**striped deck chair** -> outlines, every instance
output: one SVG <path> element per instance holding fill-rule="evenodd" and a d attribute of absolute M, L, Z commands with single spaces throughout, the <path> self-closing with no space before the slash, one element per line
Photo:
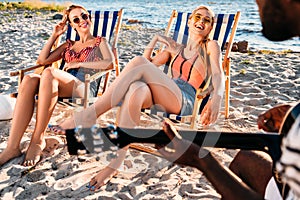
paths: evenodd
<path fill-rule="evenodd" d="M 119 67 L 119 63 L 117 51 L 117 45 L 123 14 L 123 8 L 118 11 L 93 11 L 89 10 L 93 24 L 93 26 L 91 29 L 93 36 L 102 36 L 106 38 L 111 46 L 115 57 L 115 66 L 116 76 L 118 76 L 120 72 Z M 82 106 L 82 105 L 86 108 L 89 104 L 93 103 L 96 98 L 96 96 L 93 98 L 89 97 L 89 85 L 91 81 L 98 81 L 98 86 L 97 96 L 102 94 L 105 90 L 108 85 L 110 74 L 112 70 L 106 70 L 95 74 L 92 76 L 86 75 L 85 80 L 85 87 L 84 98 L 67 98 L 59 99 L 59 101 L 69 105 L 76 106 Z M 65 35 L 58 38 L 53 46 L 54 49 L 58 47 L 62 42 L 68 39 L 73 40 L 79 40 L 79 37 L 75 30 L 69 25 Z M 19 75 L 19 85 L 27 71 L 35 70 L 35 73 L 39 73 L 43 70 L 43 66 L 37 66 L 39 65 L 20 70 L 16 72 L 11 72 L 10 75 L 12 76 Z M 54 67 L 58 68 L 63 69 L 65 62 L 62 60 L 52 64 Z M 105 79 L 103 80 L 102 78 L 105 74 Z M 101 86 L 102 90 L 98 91 Z"/>
<path fill-rule="evenodd" d="M 234 14 L 215 14 L 215 22 L 212 30 L 209 36 L 209 38 L 213 40 L 217 40 L 222 50 L 225 50 L 225 52 L 222 64 L 226 77 L 225 88 L 226 86 L 225 97 L 225 118 L 228 118 L 229 112 L 229 104 L 230 82 L 230 54 L 232 46 L 238 23 L 240 13 L 239 11 Z M 185 44 L 189 41 L 187 21 L 191 13 L 180 12 L 173 10 L 172 14 L 168 23 L 165 33 L 165 35 L 173 38 L 177 43 Z M 145 110 L 143 111 L 149 115 L 154 115 L 162 117 L 166 117 L 171 119 L 185 123 L 191 123 L 191 128 L 195 128 L 197 119 L 199 114 L 199 109 L 203 98 L 208 98 L 209 89 L 210 89 L 208 80 L 206 85 L 202 90 L 198 89 L 195 100 L 194 110 L 192 116 L 181 116 L 160 112 L 154 109 L 154 111 L 150 110 Z M 169 74 L 172 72 L 166 64 L 164 71 L 165 73 Z M 162 45 L 160 51 L 163 47 Z"/>
<path fill-rule="evenodd" d="M 227 118 L 229 114 L 229 100 L 230 78 L 230 57 L 229 57 L 238 23 L 240 13 L 239 11 L 235 14 L 215 14 L 215 22 L 212 30 L 209 37 L 210 39 L 217 40 L 222 50 L 225 50 L 222 66 L 225 72 L 226 77 L 226 81 L 225 85 L 226 89 L 225 100 L 225 118 Z M 209 97 L 210 87 L 210 77 L 203 89 L 197 89 L 195 98 L 195 102 L 193 112 L 191 116 L 180 116 L 163 112 L 160 112 L 155 109 L 154 110 L 143 110 L 143 112 L 153 117 L 166 118 L 184 123 L 190 123 L 190 128 L 195 130 L 197 123 L 201 103 Z M 165 33 L 165 35 L 173 38 L 177 43 L 186 44 L 189 38 L 188 35 L 188 25 L 187 27 L 188 18 L 191 13 L 178 12 L 174 9 L 168 23 Z M 152 146 L 143 144 L 131 143 L 129 148 L 148 153 L 158 156 L 162 155 Z M 167 64 L 164 69 L 163 69 L 165 73 L 170 74 L 170 70 Z M 162 50 L 163 46 L 162 45 L 158 51 Z M 225 48 L 226 41 L 228 43 Z M 175 19 L 176 19 L 176 23 L 174 24 Z"/>

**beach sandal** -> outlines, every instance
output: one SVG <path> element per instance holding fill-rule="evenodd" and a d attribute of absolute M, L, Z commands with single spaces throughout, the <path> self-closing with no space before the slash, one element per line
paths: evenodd
<path fill-rule="evenodd" d="M 48 131 L 55 133 L 57 135 L 65 135 L 66 132 L 65 129 L 64 130 L 61 126 L 57 125 L 54 125 L 48 124 Z"/>

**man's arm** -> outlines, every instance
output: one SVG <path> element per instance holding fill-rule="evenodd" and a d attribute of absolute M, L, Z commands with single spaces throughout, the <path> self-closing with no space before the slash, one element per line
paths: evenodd
<path fill-rule="evenodd" d="M 223 199 L 252 199 L 250 200 L 258 199 L 262 199 L 264 198 L 251 189 L 238 177 L 234 173 L 224 166 L 218 161 L 206 150 L 201 148 L 197 145 L 188 141 L 181 139 L 174 127 L 167 122 L 165 122 L 163 128 L 168 137 L 171 139 L 171 147 L 165 147 L 160 149 L 159 152 L 167 159 L 178 164 L 195 167 L 196 168 L 203 172 L 203 173 L 221 195 Z"/>

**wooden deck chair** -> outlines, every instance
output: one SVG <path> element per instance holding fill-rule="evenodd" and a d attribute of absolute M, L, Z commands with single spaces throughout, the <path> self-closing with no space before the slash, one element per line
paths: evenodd
<path fill-rule="evenodd" d="M 225 81 L 225 118 L 228 118 L 229 114 L 229 107 L 230 85 L 230 55 L 232 46 L 238 23 L 240 15 L 239 11 L 234 14 L 216 14 L 214 23 L 213 28 L 209 36 L 209 38 L 213 40 L 217 40 L 222 50 L 225 50 L 222 65 L 226 77 Z M 173 10 L 172 14 L 168 23 L 165 33 L 165 35 L 171 37 L 178 43 L 185 44 L 189 41 L 187 21 L 191 13 L 180 12 Z M 155 115 L 163 117 L 167 117 L 184 123 L 191 123 L 191 128 L 195 128 L 200 106 L 203 99 L 208 97 L 206 96 L 210 93 L 209 80 L 206 86 L 202 90 L 198 89 L 195 100 L 194 110 L 192 116 L 180 116 L 157 111 L 155 110 L 145 110 L 143 111 L 149 115 Z M 166 65 L 163 71 L 168 74 L 171 74 L 171 69 Z M 159 52 L 163 48 L 161 45 Z"/>
<path fill-rule="evenodd" d="M 93 11 L 89 10 L 93 24 L 91 31 L 93 36 L 102 36 L 106 38 L 111 46 L 113 52 L 115 57 L 115 66 L 116 76 L 118 76 L 120 72 L 119 67 L 119 63 L 117 51 L 117 45 L 123 14 L 123 8 L 118 11 Z M 85 81 L 85 85 L 84 98 L 67 98 L 59 99 L 59 101 L 69 105 L 76 106 L 81 106 L 83 105 L 85 109 L 89 104 L 93 103 L 96 98 L 103 93 L 108 85 L 110 74 L 112 70 L 106 70 L 97 73 L 92 76 L 86 74 Z M 58 47 L 62 42 L 60 41 L 69 39 L 72 40 L 79 40 L 79 37 L 75 30 L 69 25 L 65 35 L 58 38 L 53 46 L 54 49 Z M 14 72 L 9 73 L 13 76 L 19 75 L 19 84 L 20 84 L 26 72 L 30 71 L 35 70 L 35 73 L 40 73 L 44 68 L 44 66 L 37 65 L 32 67 L 27 68 Z M 98 81 L 98 90 L 102 82 L 102 91 L 98 91 L 97 92 L 97 96 L 93 97 L 94 98 L 89 97 L 89 84 L 93 81 Z M 51 65 L 62 70 L 64 65 L 64 61 L 58 61 L 54 63 Z M 105 74 L 105 79 L 101 82 L 102 78 Z M 15 94 L 11 96 L 16 96 Z"/>
<path fill-rule="evenodd" d="M 222 66 L 225 73 L 225 118 L 228 118 L 229 114 L 229 107 L 230 85 L 230 55 L 238 23 L 240 15 L 239 11 L 234 14 L 215 14 L 215 22 L 212 30 L 209 36 L 209 38 L 213 40 L 217 40 L 222 50 L 226 50 L 223 58 Z M 171 32 L 172 25 L 174 20 L 177 19 L 175 26 L 175 29 L 173 33 L 173 39 L 179 43 L 186 44 L 189 38 L 188 35 L 188 29 L 187 24 L 188 18 L 191 13 L 178 12 L 175 10 L 173 10 L 172 15 L 168 24 L 165 34 L 169 36 Z"/>

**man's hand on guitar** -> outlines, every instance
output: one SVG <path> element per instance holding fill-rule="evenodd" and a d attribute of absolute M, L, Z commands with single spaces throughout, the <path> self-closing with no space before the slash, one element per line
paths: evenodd
<path fill-rule="evenodd" d="M 171 142 L 166 146 L 159 149 L 159 152 L 168 160 L 175 163 L 186 166 L 190 166 L 195 167 L 201 170 L 202 166 L 201 162 L 205 156 L 209 154 L 209 152 L 196 144 L 182 138 L 181 137 L 178 133 L 174 126 L 173 126 L 167 121 L 165 121 L 163 125 L 163 129 L 167 136 L 170 138 Z"/>
<path fill-rule="evenodd" d="M 290 106 L 292 105 L 286 104 L 282 105 L 279 105 L 274 107 L 262 114 L 258 116 L 257 125 L 258 123 L 258 128 L 268 132 L 279 132 L 280 127 L 288 110 L 292 107 Z"/>

